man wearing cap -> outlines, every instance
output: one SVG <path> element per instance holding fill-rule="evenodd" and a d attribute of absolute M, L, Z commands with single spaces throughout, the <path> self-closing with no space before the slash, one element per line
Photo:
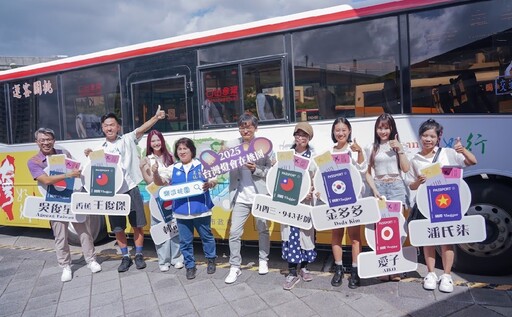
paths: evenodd
<path fill-rule="evenodd" d="M 114 113 L 109 113 L 101 117 L 102 130 L 106 137 L 106 141 L 101 145 L 106 153 L 116 154 L 120 156 L 120 160 L 123 171 L 123 183 L 119 192 L 130 195 L 131 202 L 131 209 L 128 217 L 134 233 L 135 253 L 135 264 L 137 269 L 142 269 L 147 267 L 142 253 L 144 237 L 143 228 L 147 223 L 145 218 L 143 202 L 140 192 L 137 185 L 143 180 L 143 176 L 139 167 L 140 161 L 139 152 L 137 145 L 144 134 L 148 130 L 161 119 L 165 118 L 165 113 L 159 105 L 156 114 L 134 131 L 120 136 L 121 128 L 121 122 Z M 126 272 L 133 263 L 128 253 L 127 238 L 125 233 L 126 225 L 126 216 L 109 216 L 109 221 L 112 229 L 115 234 L 117 243 L 123 256 L 118 272 Z M 83 151 L 87 157 L 92 149 L 88 148 Z"/>
<path fill-rule="evenodd" d="M 31 174 L 33 179 L 46 186 L 55 184 L 68 178 L 79 178 L 81 174 L 81 170 L 75 169 L 65 174 L 49 175 L 43 170 L 48 166 L 47 156 L 61 154 L 65 154 L 68 158 L 72 158 L 68 151 L 54 148 L 55 142 L 55 134 L 52 129 L 44 128 L 40 128 L 35 133 L 35 139 L 40 151 L 33 157 L 28 160 L 27 165 Z M 56 221 L 52 220 L 50 223 L 55 239 L 55 247 L 58 263 L 63 270 L 61 277 L 61 282 L 66 282 L 71 281 L 72 277 L 70 248 L 68 242 L 68 228 L 69 222 Z M 90 233 L 89 224 L 89 217 L 86 217 L 85 223 L 74 223 L 73 226 L 79 236 L 83 254 L 89 269 L 94 273 L 101 271 L 101 266 L 96 261 L 96 257 L 93 239 Z"/>

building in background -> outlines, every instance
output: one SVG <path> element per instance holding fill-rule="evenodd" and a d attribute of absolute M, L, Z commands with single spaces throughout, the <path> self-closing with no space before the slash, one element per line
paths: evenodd
<path fill-rule="evenodd" d="M 67 57 L 66 55 L 55 55 L 57 56 L 43 57 L 35 57 L 31 56 L 27 57 L 0 56 L 0 71 L 6 70 L 19 67 L 40 63 L 45 62 L 51 61 Z"/>

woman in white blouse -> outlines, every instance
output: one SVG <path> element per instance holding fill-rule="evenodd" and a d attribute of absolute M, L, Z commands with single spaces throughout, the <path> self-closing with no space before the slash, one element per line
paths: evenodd
<path fill-rule="evenodd" d="M 441 163 L 442 166 L 468 166 L 475 165 L 477 161 L 475 156 L 461 144 L 459 137 L 453 148 L 440 148 L 439 144 L 443 131 L 443 127 L 432 118 L 422 123 L 419 129 L 420 142 L 422 149 L 411 159 L 411 168 L 407 176 L 410 190 L 415 190 L 426 181 L 426 176 L 419 173 L 422 169 L 432 164 L 437 153 L 436 161 Z M 451 276 L 451 270 L 454 260 L 454 256 L 453 245 L 441 245 L 441 255 L 444 273 L 438 278 L 435 272 L 435 266 L 436 246 L 424 246 L 423 250 L 428 273 L 424 279 L 423 284 L 424 289 L 429 290 L 434 290 L 439 282 L 439 290 L 448 293 L 453 291 L 453 282 Z"/>

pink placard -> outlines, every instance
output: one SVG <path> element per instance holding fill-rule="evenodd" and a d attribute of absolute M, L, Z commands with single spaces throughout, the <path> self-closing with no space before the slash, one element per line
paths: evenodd
<path fill-rule="evenodd" d="M 395 202 L 387 201 L 386 203 L 386 207 L 389 212 L 394 212 L 399 213 L 401 209 L 401 203 L 399 202 Z"/>
<path fill-rule="evenodd" d="M 294 155 L 294 166 L 299 168 L 303 170 L 306 170 L 308 166 L 310 160 L 302 156 L 298 155 Z"/>
<path fill-rule="evenodd" d="M 350 162 L 350 155 L 347 153 L 334 153 L 336 154 L 331 154 L 333 159 L 336 164 L 349 164 Z"/>
<path fill-rule="evenodd" d="M 444 176 L 445 179 L 461 179 L 462 175 L 462 169 L 458 167 L 452 167 L 444 166 L 446 167 L 442 167 L 442 172 Z"/>

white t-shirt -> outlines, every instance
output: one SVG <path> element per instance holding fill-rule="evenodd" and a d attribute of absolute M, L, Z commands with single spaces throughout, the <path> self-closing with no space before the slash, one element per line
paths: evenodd
<path fill-rule="evenodd" d="M 121 193 L 125 193 L 139 184 L 143 179 L 143 177 L 139 166 L 140 158 L 139 150 L 137 144 L 141 140 L 136 138 L 136 130 L 120 136 L 113 142 L 105 141 L 103 148 L 106 153 L 115 154 L 120 155 L 120 161 L 123 172 L 124 179 L 123 184 L 119 192 Z"/>
<path fill-rule="evenodd" d="M 437 146 L 434 150 L 434 156 L 427 158 L 418 153 L 410 160 L 411 167 L 408 173 L 407 172 L 406 182 L 408 185 L 415 181 L 421 173 L 420 174 L 420 170 L 431 165 L 436 153 L 439 149 Z M 457 153 L 454 149 L 450 148 L 442 148 L 437 160 L 442 166 L 456 166 L 465 167 L 465 157 L 461 153 Z"/>

